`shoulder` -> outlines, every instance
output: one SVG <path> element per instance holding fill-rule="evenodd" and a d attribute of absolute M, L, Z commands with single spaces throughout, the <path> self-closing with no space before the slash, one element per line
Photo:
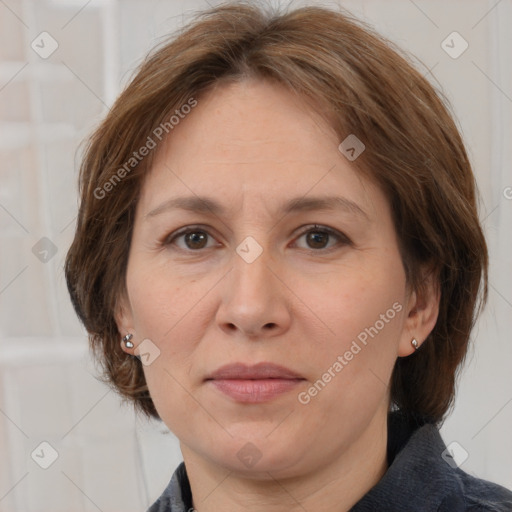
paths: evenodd
<path fill-rule="evenodd" d="M 417 431 L 408 444 L 412 451 L 404 450 L 404 454 L 423 459 L 429 467 L 428 475 L 440 492 L 438 497 L 442 497 L 436 512 L 512 512 L 512 491 L 496 483 L 479 478 L 468 473 L 456 465 L 454 459 L 450 461 L 451 455 L 442 439 L 438 428 L 433 425 L 425 425 Z"/>
<path fill-rule="evenodd" d="M 453 477 L 459 481 L 462 495 L 465 503 L 465 510 L 472 512 L 512 512 L 512 492 L 506 488 L 495 483 L 482 479 L 477 478 L 457 468 L 453 470 Z"/>
<path fill-rule="evenodd" d="M 388 469 L 380 481 L 352 508 L 350 512 L 409 512 L 413 510 L 417 512 L 512 512 L 512 492 L 497 484 L 470 475 L 457 466 L 441 437 L 438 427 L 431 423 L 416 424 L 396 414 L 390 423 L 388 442 Z"/>
<path fill-rule="evenodd" d="M 437 512 L 512 512 L 512 491 L 498 484 L 479 478 L 468 473 L 456 465 L 454 460 L 450 461 L 451 456 L 443 440 L 437 427 L 433 425 L 424 425 L 414 438 L 413 443 L 418 449 L 417 455 L 421 454 L 428 462 L 433 474 L 440 485 L 444 487 L 445 493 Z"/>

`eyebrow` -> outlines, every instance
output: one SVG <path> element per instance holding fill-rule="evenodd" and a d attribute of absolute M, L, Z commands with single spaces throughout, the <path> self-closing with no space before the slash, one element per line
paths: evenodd
<path fill-rule="evenodd" d="M 278 213 L 285 215 L 296 212 L 309 211 L 326 211 L 341 210 L 364 218 L 370 220 L 368 214 L 355 202 L 347 198 L 340 196 L 321 196 L 317 197 L 298 197 L 290 199 L 279 209 Z M 148 220 L 162 213 L 175 209 L 180 209 L 196 213 L 212 214 L 218 216 L 226 215 L 226 210 L 222 205 L 212 198 L 204 196 L 186 196 L 168 199 L 144 216 Z"/>

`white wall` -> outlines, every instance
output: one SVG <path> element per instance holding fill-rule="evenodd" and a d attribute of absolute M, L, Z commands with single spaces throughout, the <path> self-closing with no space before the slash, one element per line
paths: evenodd
<path fill-rule="evenodd" d="M 0 512 L 110 511 L 143 511 L 160 494 L 181 458 L 176 440 L 163 425 L 137 419 L 129 407 L 121 406 L 116 395 L 95 378 L 95 370 L 88 353 L 85 335 L 70 305 L 62 270 L 65 254 L 72 239 L 77 202 L 76 191 L 77 145 L 105 113 L 134 67 L 156 40 L 188 19 L 191 10 L 209 6 L 203 1 L 109 0 L 6 0 L 0 3 L 0 498 Z M 510 235 L 512 216 L 512 131 L 511 0 L 493 1 L 348 0 L 339 2 L 423 61 L 425 73 L 442 88 L 451 101 L 468 146 L 482 194 L 481 215 L 491 250 L 490 302 L 474 333 L 473 349 L 461 378 L 455 409 L 441 431 L 446 442 L 457 441 L 469 454 L 462 469 L 512 488 L 512 342 L 512 239 Z M 458 31 L 470 46 L 458 59 L 451 58 L 440 45 L 451 32 Z M 29 45 L 44 30 L 60 45 L 50 57 L 42 59 Z M 45 471 L 30 456 L 41 462 L 50 461 L 51 449 L 37 447 L 45 440 L 59 452 L 56 461 Z M 38 39 L 41 51 L 51 49 L 51 41 Z M 314 2 L 334 6 L 334 2 Z"/>

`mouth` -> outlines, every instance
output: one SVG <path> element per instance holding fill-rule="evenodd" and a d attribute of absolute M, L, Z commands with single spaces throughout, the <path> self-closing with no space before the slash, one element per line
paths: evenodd
<path fill-rule="evenodd" d="M 285 367 L 271 363 L 261 363 L 249 366 L 242 363 L 236 363 L 223 366 L 214 372 L 204 381 L 237 402 L 252 403 L 266 402 L 294 389 L 305 379 L 295 372 Z"/>

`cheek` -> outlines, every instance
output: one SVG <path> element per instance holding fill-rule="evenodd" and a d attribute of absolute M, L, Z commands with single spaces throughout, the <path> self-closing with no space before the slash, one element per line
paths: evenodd
<path fill-rule="evenodd" d="M 304 360 L 311 361 L 311 371 L 309 386 L 299 398 L 299 402 L 311 413 L 323 421 L 337 425 L 345 424 L 348 414 L 355 426 L 366 424 L 378 406 L 388 399 L 389 391 L 388 385 L 397 356 L 399 338 L 403 323 L 403 306 L 398 288 L 376 289 L 374 280 L 372 283 L 360 280 L 352 295 L 346 292 L 331 295 L 331 301 L 316 302 L 324 305 L 325 319 L 335 334 L 316 338 L 316 343 L 306 351 Z"/>
<path fill-rule="evenodd" d="M 304 402 L 311 396 L 323 395 L 317 405 L 332 403 L 345 404 L 340 410 L 351 409 L 350 403 L 355 405 L 380 400 L 385 396 L 388 384 L 398 353 L 398 345 L 404 320 L 404 299 L 405 281 L 401 271 L 390 266 L 388 272 L 382 271 L 353 273 L 351 277 L 337 282 L 343 282 L 343 286 L 330 284 L 324 286 L 315 294 L 310 295 L 311 303 L 316 304 L 316 309 L 323 322 L 320 328 L 325 334 L 321 336 L 310 331 L 307 336 L 313 341 L 305 351 L 305 361 L 311 361 L 313 387 L 304 398 Z"/>
<path fill-rule="evenodd" d="M 174 331 L 178 329 L 186 314 L 192 307 L 193 301 L 198 302 L 190 292 L 191 288 L 186 286 L 178 277 L 170 278 L 166 273 L 165 269 L 160 269 L 150 263 L 135 263 L 129 271 L 127 282 L 133 312 L 134 324 L 139 339 L 146 338 L 152 339 L 155 343 L 160 344 L 163 339 L 168 339 Z"/>
<path fill-rule="evenodd" d="M 205 296 L 206 292 L 211 286 L 193 280 L 188 280 L 175 274 L 169 275 L 170 271 L 148 263 L 141 263 L 138 268 L 134 266 L 127 282 L 133 314 L 134 327 L 138 340 L 148 339 L 157 346 L 159 356 L 152 364 L 144 367 L 146 378 L 151 394 L 158 394 L 160 387 L 165 390 L 178 384 L 172 380 L 171 375 L 184 384 L 196 350 L 206 327 L 201 320 L 208 321 L 208 315 L 204 308 L 206 303 Z"/>
<path fill-rule="evenodd" d="M 353 268 L 343 276 L 336 276 L 315 287 L 304 287 L 308 290 L 307 299 L 308 303 L 314 305 L 313 311 L 318 313 L 318 318 L 329 332 L 331 340 L 341 345 L 358 338 L 361 343 L 378 336 L 382 339 L 395 338 L 402 324 L 404 294 L 405 290 L 405 281 L 400 271 L 395 271 L 391 266 L 386 269 L 377 269 L 373 270 L 368 266 L 364 272 Z"/>

